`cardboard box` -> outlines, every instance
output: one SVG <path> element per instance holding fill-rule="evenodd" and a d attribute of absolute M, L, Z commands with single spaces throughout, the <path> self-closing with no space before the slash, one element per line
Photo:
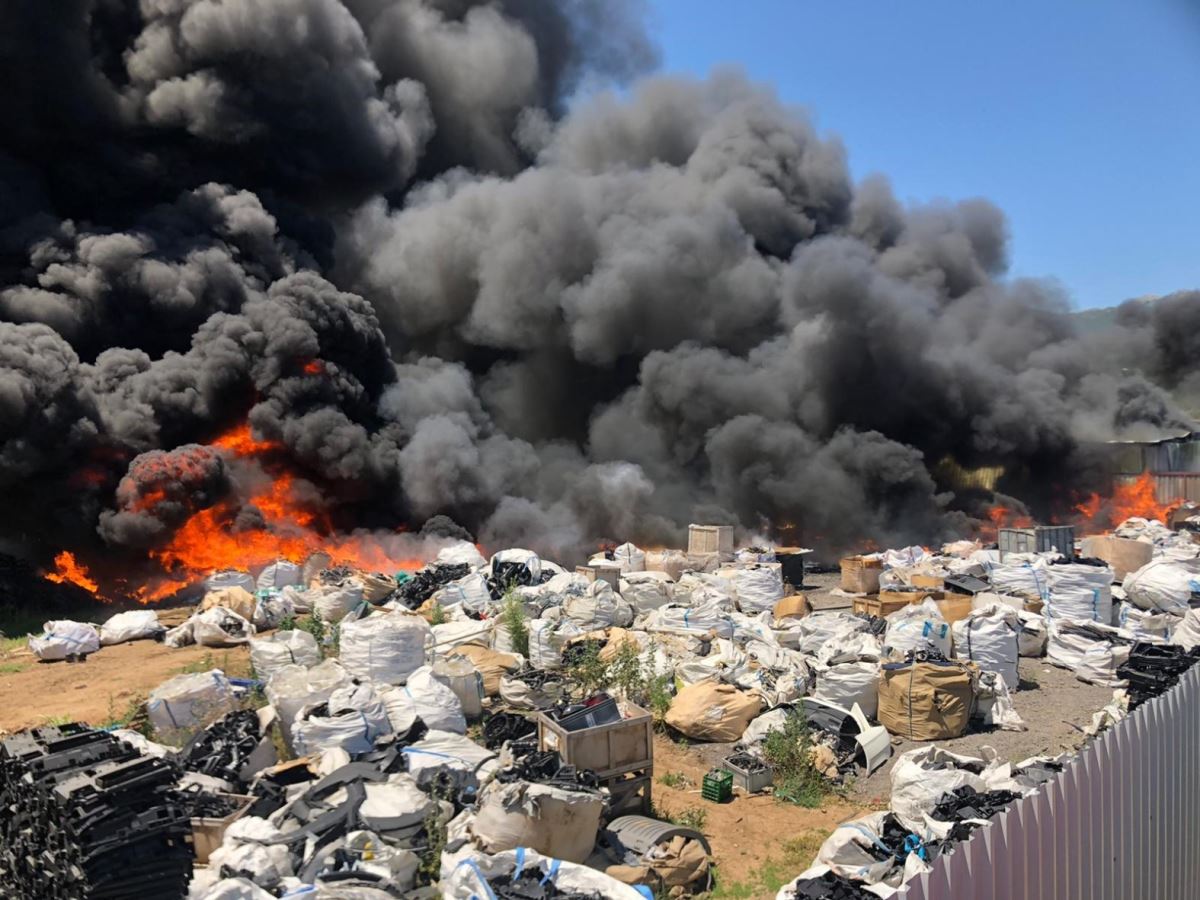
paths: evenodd
<path fill-rule="evenodd" d="M 869 559 L 859 556 L 845 558 L 840 561 L 841 573 L 841 589 L 849 593 L 874 594 L 879 591 L 879 580 L 882 569 L 882 561 L 878 559 Z"/>
<path fill-rule="evenodd" d="M 1119 583 L 1131 572 L 1135 571 L 1148 563 L 1153 556 L 1153 544 L 1108 535 L 1084 537 L 1082 541 L 1081 552 L 1084 557 L 1102 559 L 1114 569 L 1115 582 Z"/>

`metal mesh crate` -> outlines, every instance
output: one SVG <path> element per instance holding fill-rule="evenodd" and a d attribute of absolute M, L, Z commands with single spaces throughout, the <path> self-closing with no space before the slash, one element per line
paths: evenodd
<path fill-rule="evenodd" d="M 1067 557 L 1074 556 L 1075 531 L 1073 526 L 1036 526 L 1029 528 L 1003 528 L 998 531 L 998 542 L 1001 558 L 1007 553 L 1040 553 L 1055 550 Z"/>

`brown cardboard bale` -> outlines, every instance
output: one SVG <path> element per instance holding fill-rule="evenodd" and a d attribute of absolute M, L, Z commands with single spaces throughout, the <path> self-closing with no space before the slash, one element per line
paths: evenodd
<path fill-rule="evenodd" d="M 774 618 L 777 620 L 789 617 L 802 617 L 810 613 L 806 597 L 802 594 L 795 594 L 783 598 L 776 603 L 773 612 Z"/>
<path fill-rule="evenodd" d="M 878 559 L 868 559 L 858 556 L 844 558 L 840 561 L 841 573 L 841 589 L 849 593 L 872 594 L 879 592 L 879 580 L 882 569 L 882 561 Z"/>
<path fill-rule="evenodd" d="M 518 656 L 493 650 L 482 646 L 468 644 L 455 647 L 447 653 L 447 657 L 459 656 L 470 661 L 482 676 L 484 692 L 489 696 L 498 696 L 501 677 L 519 670 L 521 663 Z"/>
<path fill-rule="evenodd" d="M 1085 537 L 1082 541 L 1081 552 L 1084 557 L 1102 559 L 1113 568 L 1115 581 L 1119 584 L 1129 573 L 1139 569 L 1151 560 L 1153 553 L 1153 544 L 1107 535 Z"/>
<path fill-rule="evenodd" d="M 910 576 L 911 585 L 914 587 L 939 591 L 944 590 L 944 577 L 925 574 L 915 573 Z"/>
<path fill-rule="evenodd" d="M 199 612 L 214 608 L 221 608 L 233 611 L 249 622 L 253 622 L 256 603 L 255 596 L 240 586 L 235 586 L 207 592 L 204 596 L 199 606 Z"/>
<path fill-rule="evenodd" d="M 961 736 L 966 731 L 974 705 L 977 670 L 972 664 L 952 662 L 947 664 L 921 663 L 904 663 L 885 665 L 881 672 L 878 691 L 878 720 L 891 734 L 915 741 L 944 740 Z"/>
<path fill-rule="evenodd" d="M 683 688 L 673 700 L 665 718 L 666 724 L 692 739 L 713 742 L 734 742 L 741 737 L 749 723 L 761 711 L 762 703 L 758 695 L 740 691 L 732 685 L 709 681 L 702 681 Z"/>
<path fill-rule="evenodd" d="M 967 595 L 945 594 L 942 599 L 935 600 L 944 620 L 951 625 L 960 620 L 964 619 L 971 613 L 973 606 L 972 597 Z"/>
<path fill-rule="evenodd" d="M 914 591 L 892 591 L 880 590 L 878 596 L 880 600 L 891 602 L 907 601 L 909 603 L 918 603 L 927 597 L 937 601 L 943 600 L 944 592 L 926 589 Z"/>

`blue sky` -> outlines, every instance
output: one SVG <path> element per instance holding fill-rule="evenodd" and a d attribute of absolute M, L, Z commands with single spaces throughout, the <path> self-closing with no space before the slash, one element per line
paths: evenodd
<path fill-rule="evenodd" d="M 772 83 L 784 100 L 807 108 L 821 130 L 842 136 L 855 178 L 883 171 L 902 200 L 985 196 L 1005 210 L 1010 222 L 1012 275 L 1056 277 L 1078 307 L 1112 305 L 1130 297 L 1200 287 L 1200 0 L 798 0 L 651 0 L 653 29 L 662 49 L 664 71 L 706 75 L 714 66 L 735 63 L 756 80 Z"/>

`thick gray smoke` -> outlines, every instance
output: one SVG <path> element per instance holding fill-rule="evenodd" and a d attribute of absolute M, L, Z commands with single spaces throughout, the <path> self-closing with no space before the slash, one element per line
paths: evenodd
<path fill-rule="evenodd" d="M 40 558 L 65 545 L 132 560 L 161 545 L 196 511 L 248 492 L 248 474 L 205 446 L 242 421 L 277 447 L 328 530 L 419 528 L 573 557 L 607 538 L 676 543 L 689 521 L 732 521 L 751 531 L 794 525 L 796 538 L 834 550 L 857 540 L 932 540 L 964 531 L 982 499 L 952 491 L 941 464 L 1006 466 L 1005 489 L 1038 502 L 1078 486 L 1091 470 L 1087 442 L 1191 425 L 1170 396 L 1200 396 L 1200 294 L 1181 294 L 1123 310 L 1121 331 L 1079 337 L 1054 286 L 1006 279 L 1006 221 L 986 200 L 905 208 L 880 176 L 854 185 L 839 141 L 818 135 L 803 114 L 731 71 L 704 80 L 644 77 L 625 95 L 595 89 L 641 77 L 656 61 L 635 0 L 69 0 L 56 4 L 15 0 L 0 10 L 0 227 L 0 490 L 13 513 L 3 534 Z"/>

